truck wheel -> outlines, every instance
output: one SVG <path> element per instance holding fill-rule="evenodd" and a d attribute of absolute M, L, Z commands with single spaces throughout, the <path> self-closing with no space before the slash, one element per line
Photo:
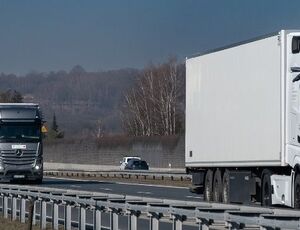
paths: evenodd
<path fill-rule="evenodd" d="M 229 198 L 229 182 L 230 178 L 229 177 L 229 173 L 227 169 L 224 173 L 223 178 L 222 196 L 223 203 L 230 203 Z"/>
<path fill-rule="evenodd" d="M 300 173 L 296 174 L 294 186 L 294 208 L 296 209 L 300 209 L 300 174 L 298 174 Z"/>
<path fill-rule="evenodd" d="M 265 170 L 262 175 L 262 195 L 261 193 L 262 201 L 262 206 L 271 206 L 272 204 L 272 199 L 271 194 L 272 196 L 271 190 L 272 192 L 271 183 L 271 172 L 269 170 Z"/>
<path fill-rule="evenodd" d="M 213 187 L 212 189 L 213 183 L 213 171 L 211 170 L 207 170 L 205 178 L 204 196 L 205 201 L 209 201 L 208 202 L 212 201 L 213 197 Z"/>
<path fill-rule="evenodd" d="M 219 169 L 217 169 L 214 175 L 213 186 L 213 200 L 216 202 L 222 202 L 222 192 L 223 188 L 222 183 L 223 185 L 222 181 L 222 177 L 221 172 Z"/>

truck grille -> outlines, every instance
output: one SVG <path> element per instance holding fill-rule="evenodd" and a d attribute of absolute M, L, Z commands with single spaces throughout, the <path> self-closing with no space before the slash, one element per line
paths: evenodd
<path fill-rule="evenodd" d="M 16 150 L 4 150 L 6 151 L 1 151 L 1 159 L 3 164 L 8 165 L 33 165 L 35 161 L 36 157 L 36 151 L 32 150 L 22 150 L 22 152 L 21 153 L 17 153 Z"/>

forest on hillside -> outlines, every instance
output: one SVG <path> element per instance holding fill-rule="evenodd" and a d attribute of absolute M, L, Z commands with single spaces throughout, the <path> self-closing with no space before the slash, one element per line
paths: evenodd
<path fill-rule="evenodd" d="M 37 73 L 33 72 L 22 76 L 17 76 L 13 74 L 0 74 L 0 91 L 3 92 L 10 90 L 18 91 L 22 94 L 24 102 L 30 102 L 39 103 L 43 112 L 48 128 L 52 123 L 53 115 L 55 114 L 57 124 L 60 130 L 64 130 L 65 136 L 73 136 L 82 137 L 97 134 L 100 124 L 102 129 L 107 133 L 118 133 L 122 132 L 122 127 L 120 117 L 120 109 L 124 96 L 125 91 L 133 85 L 134 81 L 139 73 L 139 71 L 134 69 L 123 69 L 99 72 L 86 72 L 81 66 L 77 65 L 68 72 L 64 71 L 45 73 Z"/>
<path fill-rule="evenodd" d="M 185 66 L 174 58 L 160 64 L 151 64 L 140 70 L 132 69 L 123 69 L 99 72 L 88 72 L 78 65 L 73 67 L 69 72 L 63 71 L 44 73 L 30 73 L 24 76 L 17 76 L 13 74 L 0 74 L 0 102 L 28 102 L 39 103 L 46 121 L 46 126 L 56 137 L 97 138 L 109 135 L 124 134 L 131 136 L 166 136 L 184 133 L 185 83 Z"/>

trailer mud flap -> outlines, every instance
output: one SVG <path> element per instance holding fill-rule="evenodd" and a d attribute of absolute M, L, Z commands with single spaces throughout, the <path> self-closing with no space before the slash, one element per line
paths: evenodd
<path fill-rule="evenodd" d="M 230 177 L 229 184 L 229 202 L 232 203 L 239 203 L 250 204 L 251 202 L 251 195 L 255 194 L 255 180 L 252 176 L 250 171 L 230 171 L 229 174 L 229 179 Z"/>

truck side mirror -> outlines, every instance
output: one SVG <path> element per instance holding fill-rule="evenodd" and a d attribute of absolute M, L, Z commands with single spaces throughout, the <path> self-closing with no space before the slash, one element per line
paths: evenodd
<path fill-rule="evenodd" d="M 294 66 L 296 67 L 292 67 L 290 68 L 291 72 L 300 72 L 300 67 Z"/>
<path fill-rule="evenodd" d="M 298 74 L 293 80 L 292 82 L 295 82 L 300 80 L 300 74 Z"/>

